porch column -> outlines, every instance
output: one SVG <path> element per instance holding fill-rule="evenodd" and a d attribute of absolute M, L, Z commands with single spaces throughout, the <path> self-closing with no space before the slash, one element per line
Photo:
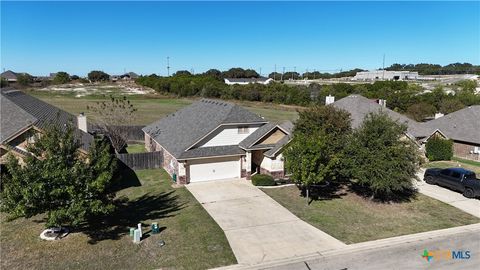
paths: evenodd
<path fill-rule="evenodd" d="M 245 175 L 246 179 L 250 180 L 251 178 L 251 170 L 252 158 L 252 154 L 249 150 L 248 152 L 247 150 L 245 160 L 245 165 L 246 173 Z"/>

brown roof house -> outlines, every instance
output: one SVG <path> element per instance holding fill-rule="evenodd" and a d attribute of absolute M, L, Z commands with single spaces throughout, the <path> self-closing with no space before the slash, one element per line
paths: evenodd
<path fill-rule="evenodd" d="M 291 133 L 293 126 L 290 122 L 280 123 L 271 123 L 263 118 L 237 105 L 227 102 L 207 99 L 203 99 L 190 105 L 155 122 L 144 128 L 146 150 L 151 151 L 161 151 L 163 158 L 162 167 L 180 184 L 185 184 L 202 181 L 237 178 L 249 178 L 256 173 L 269 174 L 276 178 L 284 178 L 284 165 L 282 153 L 282 147 L 290 141 Z"/>

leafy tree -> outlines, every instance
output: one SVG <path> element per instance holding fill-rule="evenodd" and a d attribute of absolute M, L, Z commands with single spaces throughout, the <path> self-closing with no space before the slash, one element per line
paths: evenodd
<path fill-rule="evenodd" d="M 123 126 L 131 125 L 135 117 L 135 113 L 137 110 L 129 100 L 124 96 L 121 98 L 112 96 L 106 101 L 98 101 L 94 106 L 87 106 L 87 109 L 96 113 L 98 122 L 108 138 L 109 138 L 112 145 L 117 152 L 121 152 L 126 146 L 128 138 L 128 132 Z"/>
<path fill-rule="evenodd" d="M 268 77 L 275 80 L 281 80 L 282 76 L 282 74 L 278 72 L 273 72 L 269 74 Z"/>
<path fill-rule="evenodd" d="M 93 82 L 106 81 L 108 81 L 110 77 L 110 75 L 102 71 L 97 71 L 95 70 L 88 73 L 88 79 Z"/>
<path fill-rule="evenodd" d="M 73 75 L 69 77 L 71 78 L 69 79 L 74 80 L 78 80 L 81 78 L 77 75 Z"/>
<path fill-rule="evenodd" d="M 192 75 L 189 71 L 185 70 L 180 70 L 176 72 L 173 76 L 190 76 Z"/>
<path fill-rule="evenodd" d="M 426 146 L 426 154 L 427 158 L 431 161 L 444 160 L 450 160 L 453 156 L 453 142 L 450 140 L 444 139 L 438 136 L 433 136 L 427 141 Z"/>
<path fill-rule="evenodd" d="M 300 185 L 306 187 L 307 195 L 311 185 L 319 184 L 326 181 L 333 181 L 344 176 L 345 171 L 342 168 L 342 160 L 344 156 L 344 151 L 345 141 L 351 130 L 351 121 L 348 112 L 336 108 L 332 106 L 314 106 L 307 110 L 299 113 L 299 119 L 296 124 L 293 134 L 293 139 L 289 144 L 284 153 L 286 164 L 286 170 L 292 174 L 293 181 Z"/>
<path fill-rule="evenodd" d="M 57 73 L 54 78 L 53 81 L 54 84 L 65 84 L 69 82 L 70 82 L 70 75 L 68 73 L 61 71 Z"/>
<path fill-rule="evenodd" d="M 207 71 L 203 74 L 203 75 L 212 77 L 218 80 L 223 80 L 222 76 L 222 72 L 216 69 L 211 69 Z"/>
<path fill-rule="evenodd" d="M 33 83 L 33 77 L 30 75 L 26 73 L 21 73 L 23 74 L 18 74 L 17 79 L 17 83 L 22 86 L 27 86 Z"/>
<path fill-rule="evenodd" d="M 436 111 L 436 108 L 432 105 L 422 102 L 421 102 L 409 106 L 407 110 L 407 115 L 408 115 L 413 119 L 417 121 L 423 121 L 426 117 L 434 115 Z"/>
<path fill-rule="evenodd" d="M 405 135 L 407 129 L 406 125 L 393 121 L 384 111 L 376 114 L 372 113 L 366 116 L 362 124 L 353 134 L 346 150 L 345 158 L 351 175 L 355 180 L 355 184 L 364 188 L 376 198 L 384 200 L 403 197 L 405 195 L 412 195 L 414 190 L 412 179 L 416 178 L 416 173 L 418 168 L 419 156 L 416 147 Z"/>
<path fill-rule="evenodd" d="M 47 128 L 42 136 L 38 136 L 35 143 L 28 145 L 28 151 L 33 154 L 28 156 L 24 159 L 25 165 L 20 165 L 18 160 L 10 154 L 7 164 L 8 175 L 3 179 L 2 204 L 2 211 L 8 212 L 11 218 L 24 217 L 28 218 L 41 213 L 46 213 L 46 226 L 77 226 L 92 218 L 110 213 L 115 208 L 112 202 L 114 195 L 111 190 L 116 163 L 115 159 L 110 153 L 110 146 L 103 141 L 97 140 L 91 145 L 90 150 L 86 157 L 79 153 L 80 144 L 76 138 L 72 127 L 68 126 L 64 131 L 54 127 Z"/>
<path fill-rule="evenodd" d="M 1 88 L 6 87 L 9 85 L 8 80 L 2 77 L 1 79 L 0 77 L 0 86 Z"/>
<path fill-rule="evenodd" d="M 448 114 L 464 108 L 465 106 L 462 102 L 456 99 L 445 99 L 440 102 L 440 112 L 445 113 L 443 114 Z"/>

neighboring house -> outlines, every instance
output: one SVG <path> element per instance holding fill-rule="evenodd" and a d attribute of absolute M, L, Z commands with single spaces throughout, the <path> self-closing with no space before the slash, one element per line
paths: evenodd
<path fill-rule="evenodd" d="M 446 115 L 430 121 L 423 124 L 425 130 L 428 135 L 437 133 L 439 130 L 444 137 L 452 140 L 454 143 L 453 147 L 454 155 L 458 157 L 474 160 L 480 160 L 480 105 L 476 105 L 465 108 Z M 426 142 L 430 136 L 423 140 Z"/>
<path fill-rule="evenodd" d="M 277 178 L 284 177 L 284 170 L 282 152 L 282 147 L 289 141 L 293 125 L 289 122 L 281 124 L 270 123 L 263 118 L 237 105 L 222 101 L 202 99 L 144 128 L 146 150 L 151 151 L 161 151 L 163 155 L 163 168 L 180 184 L 187 184 L 193 182 L 222 179 L 246 177 L 248 180 L 253 174 L 260 173 L 269 174 Z"/>
<path fill-rule="evenodd" d="M 333 101 L 331 96 L 327 97 L 326 105 L 330 103 L 337 108 L 342 109 L 350 113 L 350 115 L 352 122 L 352 128 L 356 128 L 360 126 L 366 116 L 370 113 L 377 113 L 381 111 L 386 113 L 391 119 L 407 125 L 407 136 L 413 139 L 416 138 L 424 138 L 428 132 L 421 124 L 413 120 L 386 107 L 386 100 L 372 100 L 359 95 L 351 95 L 334 102 Z"/>
<path fill-rule="evenodd" d="M 261 78 L 225 78 L 224 80 L 227 85 L 232 85 L 237 84 L 242 85 L 246 85 L 254 83 L 264 84 L 265 85 L 270 83 L 273 82 L 273 79 L 264 77 L 259 77 Z"/>
<path fill-rule="evenodd" d="M 10 70 L 8 70 L 0 74 L 0 77 L 8 81 L 9 82 L 17 82 L 17 78 L 20 73 L 16 73 Z"/>
<path fill-rule="evenodd" d="M 114 82 L 120 80 L 120 79 L 126 81 L 134 80 L 138 78 L 139 76 L 139 75 L 133 72 L 129 72 L 121 75 L 112 75 L 110 76 L 110 80 Z"/>
<path fill-rule="evenodd" d="M 21 159 L 28 154 L 27 147 L 28 143 L 34 143 L 37 136 L 42 133 L 48 125 L 55 125 L 61 130 L 66 130 L 66 127 L 69 122 L 75 127 L 75 135 L 81 143 L 81 152 L 86 153 L 94 138 L 88 131 L 87 122 L 86 117 L 82 114 L 76 117 L 60 109 L 18 90 L 5 88 L 0 90 L 1 93 L 0 98 L 0 125 L 0 163 L 4 163 L 6 155 L 9 152 Z"/>

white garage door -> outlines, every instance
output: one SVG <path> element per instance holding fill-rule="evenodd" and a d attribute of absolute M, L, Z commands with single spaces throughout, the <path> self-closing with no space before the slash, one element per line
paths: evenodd
<path fill-rule="evenodd" d="M 240 157 L 230 157 L 228 158 L 214 158 L 198 160 L 193 160 L 189 161 L 189 168 L 190 182 L 194 182 L 214 180 L 222 179 L 235 178 L 240 178 Z"/>

